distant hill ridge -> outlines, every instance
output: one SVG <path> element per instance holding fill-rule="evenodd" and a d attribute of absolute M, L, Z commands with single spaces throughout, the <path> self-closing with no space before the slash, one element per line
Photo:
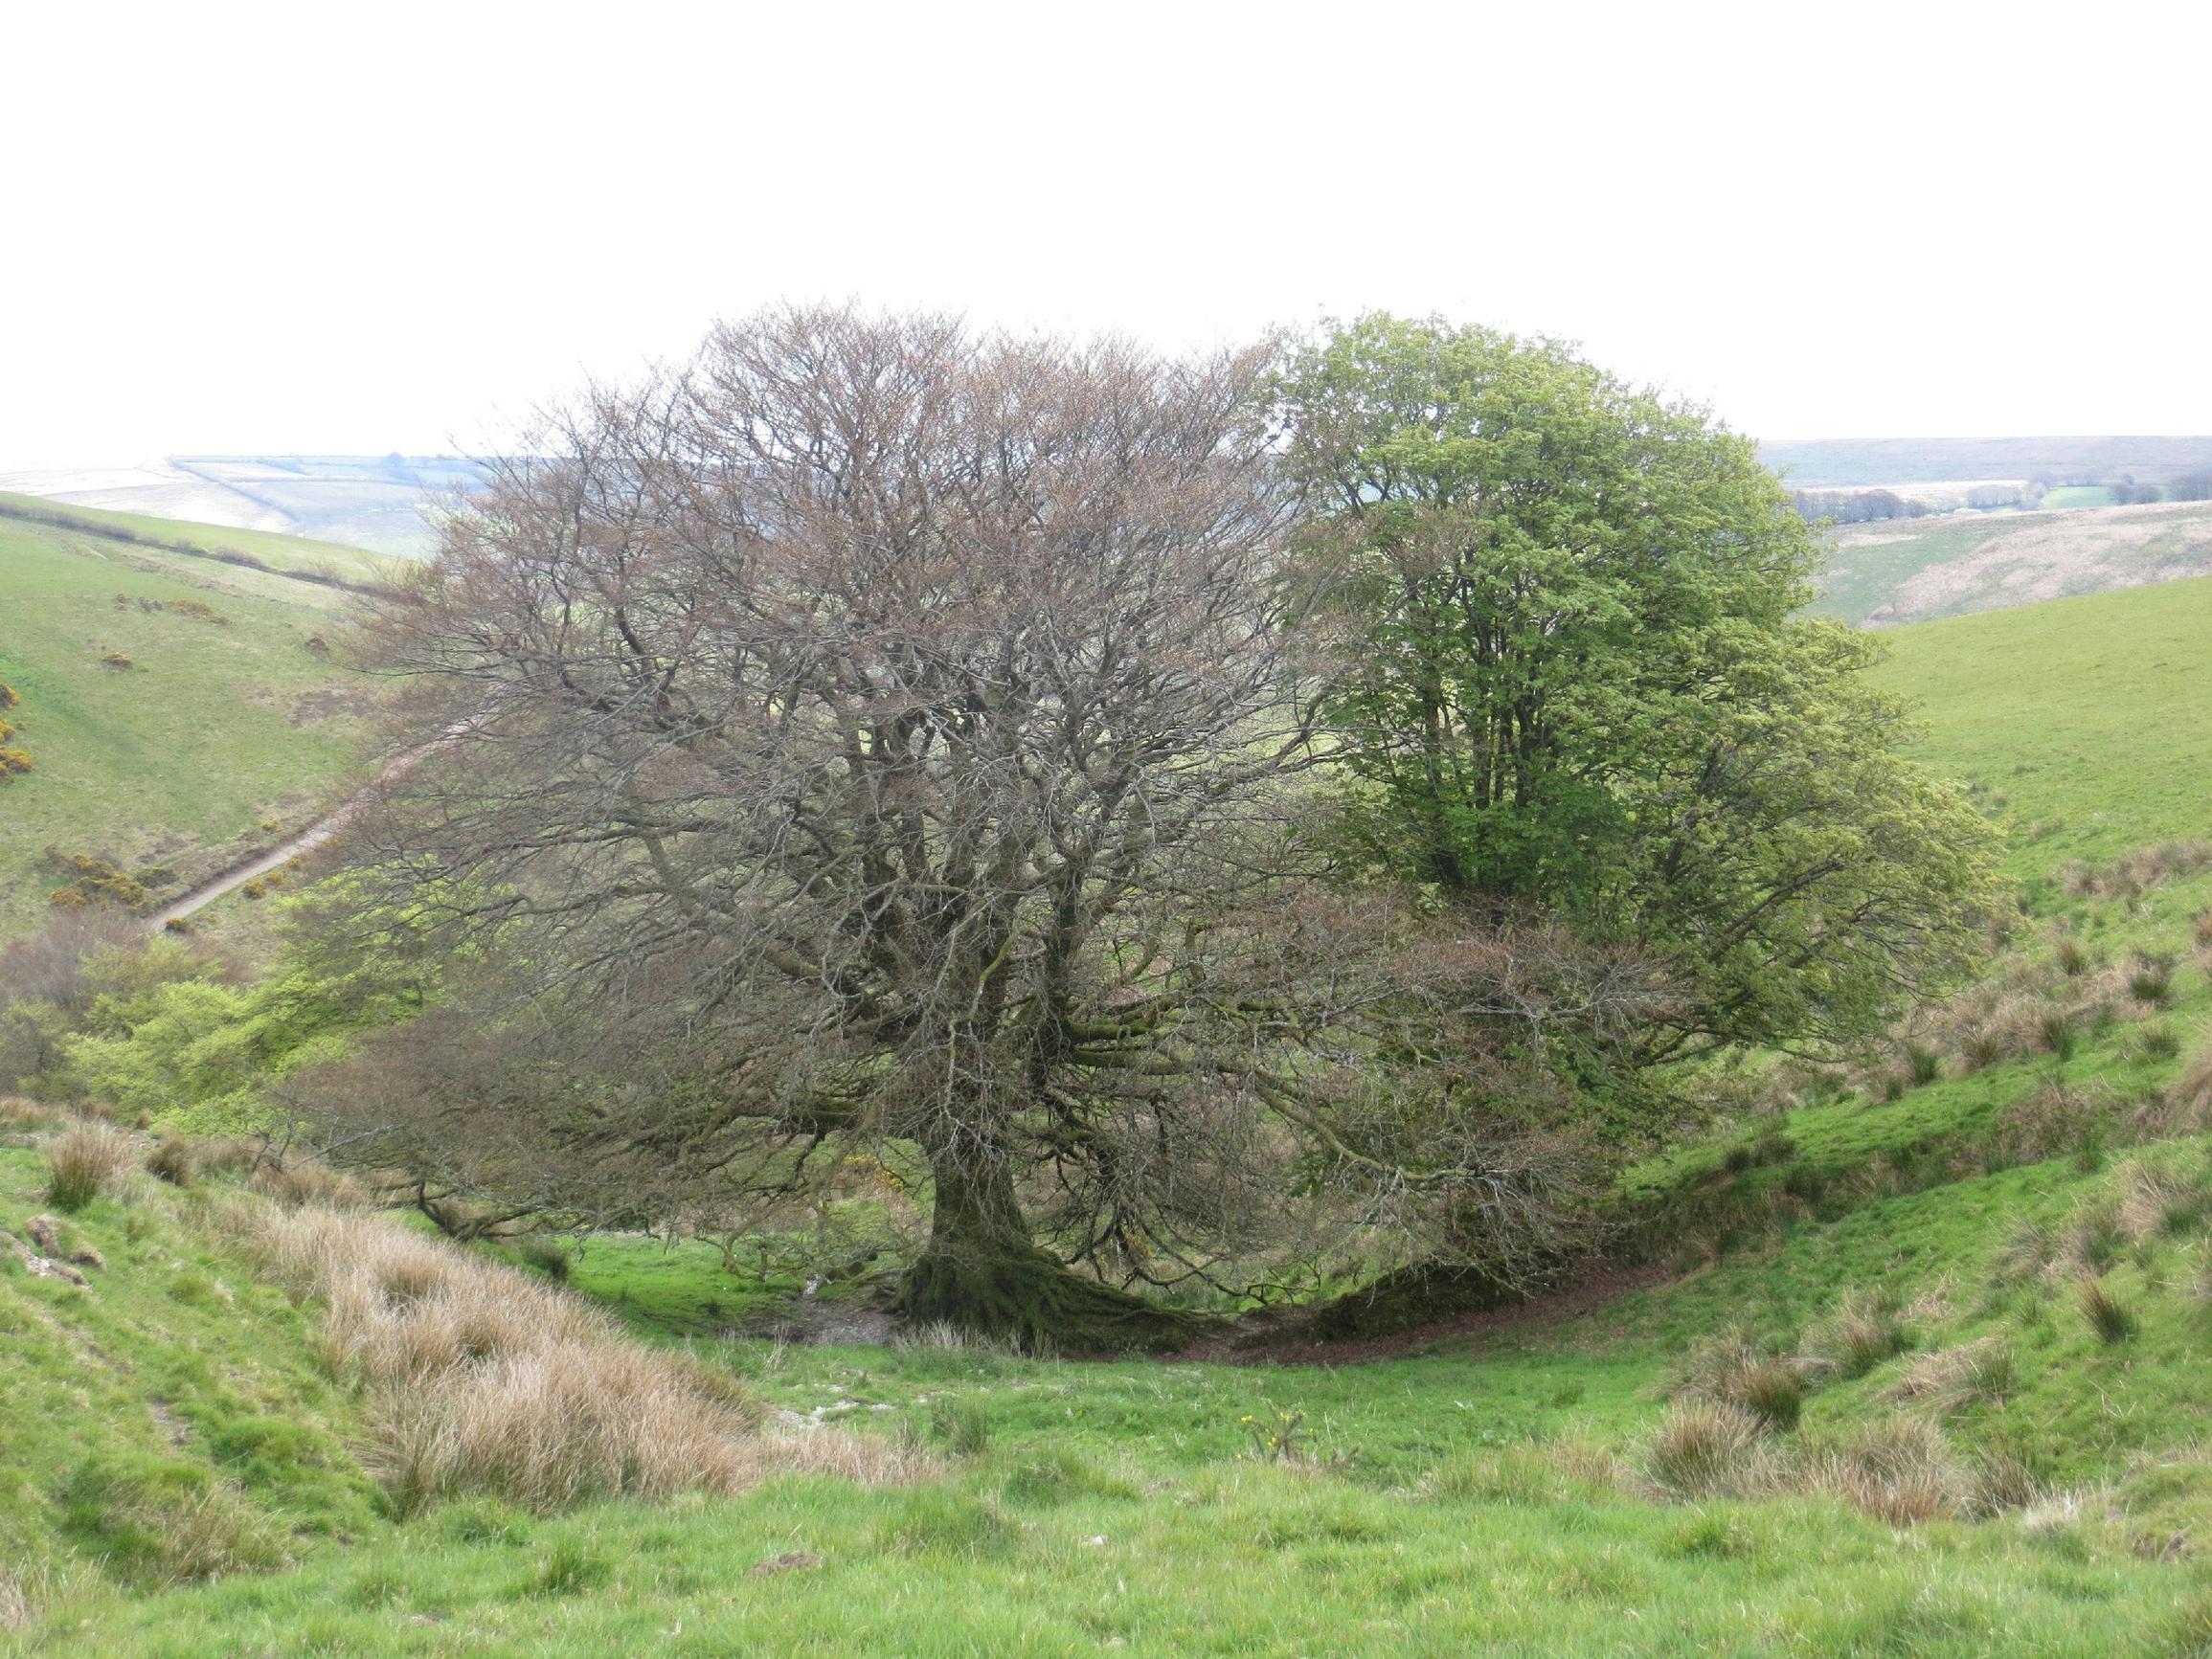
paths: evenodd
<path fill-rule="evenodd" d="M 2124 479 L 2163 484 L 2183 474 L 2212 468 L 2212 436 L 1767 439 L 1758 443 L 1760 460 L 1797 488 L 2001 479 L 2037 480 L 2052 484 L 2114 482 Z"/>

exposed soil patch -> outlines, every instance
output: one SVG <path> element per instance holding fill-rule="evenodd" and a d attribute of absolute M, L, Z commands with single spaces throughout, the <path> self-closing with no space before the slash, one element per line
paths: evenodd
<path fill-rule="evenodd" d="M 1254 1318 L 1242 1321 L 1224 1334 L 1167 1356 L 1175 1360 L 1244 1364 L 1355 1364 L 1406 1356 L 1449 1340 L 1478 1340 L 1495 1334 L 1549 1331 L 1592 1318 L 1623 1295 L 1667 1282 L 1674 1274 L 1663 1264 L 1601 1269 L 1555 1290 L 1510 1305 L 1448 1316 L 1417 1327 L 1369 1338 L 1317 1343 L 1301 1337 L 1294 1322 L 1296 1313 L 1278 1316 L 1279 1335 L 1268 1335 L 1268 1325 Z"/>

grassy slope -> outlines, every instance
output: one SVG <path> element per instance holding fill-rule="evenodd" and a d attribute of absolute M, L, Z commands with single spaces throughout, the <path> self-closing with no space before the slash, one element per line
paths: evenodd
<path fill-rule="evenodd" d="M 354 765 L 360 724 L 339 711 L 347 676 L 305 648 L 307 639 L 330 625 L 341 594 L 312 584 L 0 516 L 0 579 L 8 598 L 0 623 L 0 676 L 23 700 L 11 714 L 37 769 L 0 791 L 0 934 L 34 924 L 60 878 L 41 865 L 45 846 L 102 853 L 128 864 L 262 835 L 265 822 L 297 823 L 335 795 Z M 232 619 L 227 626 L 137 606 L 137 600 L 199 600 Z M 127 672 L 102 663 L 108 650 L 133 660 Z"/>
<path fill-rule="evenodd" d="M 93 534 L 108 529 L 214 554 L 241 554 L 280 571 L 327 572 L 350 580 L 374 580 L 386 572 L 391 560 L 361 549 L 274 532 L 188 522 L 62 503 L 0 491 L 0 519 L 26 513 L 35 517 L 18 523 L 37 522 L 58 516 Z"/>
<path fill-rule="evenodd" d="M 2212 504 L 2172 504 L 2151 508 L 2104 506 L 2101 491 L 2053 491 L 2038 512 L 1998 511 L 1844 527 L 1835 534 L 1828 574 L 1815 610 L 1852 623 L 1915 621 L 2024 605 L 2036 599 L 2201 573 L 2212 532 Z M 1982 564 L 1949 572 L 1944 569 L 1986 551 Z M 1935 586 L 1907 587 L 1925 572 Z"/>
<path fill-rule="evenodd" d="M 346 1446 L 355 1420 L 352 1401 L 319 1369 L 308 1316 L 243 1272 L 208 1225 L 207 1193 L 178 1194 L 143 1177 L 63 1222 L 63 1248 L 90 1244 L 106 1259 L 83 1288 L 28 1273 L 14 1252 L 0 1250 L 0 1569 L 34 1586 L 55 1581 L 84 1595 L 109 1583 L 151 1588 L 209 1562 L 277 1566 L 323 1541 L 354 1539 L 379 1527 L 382 1502 Z M 22 1238 L 26 1220 L 44 1209 L 45 1162 L 20 1132 L 0 1138 L 0 1227 Z"/>
<path fill-rule="evenodd" d="M 974 1351 L 791 1348 L 742 1339 L 711 1345 L 782 1408 L 889 1433 L 898 1424 L 967 1447 L 945 1481 L 904 1493 L 788 1480 L 744 1499 L 591 1510 L 552 1521 L 467 1504 L 307 1557 L 299 1570 L 143 1601 L 98 1593 L 49 1630 L 55 1651 L 441 1653 L 655 1650 L 965 1653 L 1093 1651 L 1509 1652 L 2195 1653 L 2212 1634 L 2212 1579 L 2189 1559 L 2191 1538 L 2212 1537 L 2212 1471 L 2192 1446 L 2212 1393 L 2201 1359 L 2212 1320 L 2190 1289 L 2207 1243 L 2187 1226 L 2121 1250 L 2104 1282 L 2142 1323 L 2130 1342 L 2098 1342 L 2062 1280 L 2000 1285 L 1992 1264 L 2024 1221 L 2080 1216 L 2127 1177 L 2109 1156 L 1953 1170 L 2000 1109 L 2045 1086 L 2055 1063 L 2021 1058 L 1875 1103 L 1854 1095 L 1751 1121 L 1644 1173 L 1757 1197 L 1793 1177 L 1816 1195 L 1878 1162 L 1922 1191 L 1794 1212 L 1687 1276 L 1564 1321 L 1451 1338 L 1409 1358 L 1359 1367 L 1044 1363 Z M 1659 1415 L 1659 1385 L 1686 1349 L 1730 1327 L 1777 1346 L 1800 1341 L 1848 1291 L 1873 1286 L 1919 1299 L 1907 1323 L 1916 1351 L 2002 1334 L 2019 1369 L 2009 1399 L 1945 1413 L 1960 1443 L 2017 1454 L 2054 1487 L 2108 1487 L 2123 1511 L 2109 1526 L 2099 1498 L 2069 1518 L 1897 1531 L 1822 1499 L 1663 1506 L 1581 1480 L 1540 1447 L 1591 1441 L 1628 1450 Z M 2021 877 L 2212 828 L 2212 709 L 2183 650 L 2212 635 L 2212 583 L 2199 581 L 1898 631 L 1888 683 L 1930 700 L 1930 761 L 1977 780 L 2000 819 L 2065 826 L 2016 843 L 2011 867 Z M 719 1276 L 711 1252 L 608 1239 L 584 1251 L 576 1282 L 624 1305 L 641 1330 L 708 1327 L 755 1297 Z M 2038 885 L 2023 953 L 2062 926 L 2102 957 L 2175 941 L 2212 896 L 2212 874 L 2155 887 L 2133 906 Z M 2141 1020 L 2085 1034 L 2065 1080 L 2136 1098 L 2168 1084 L 2212 1023 L 2212 985 L 2184 966 L 2163 1022 L 2186 1037 L 2179 1056 L 2142 1059 L 2126 1045 Z M 1812 1396 L 1801 1433 L 1817 1441 L 1890 1416 L 1904 1355 Z M 1245 1420 L 1299 1411 L 1316 1451 L 1346 1458 L 1333 1472 L 1255 1464 Z M 1787 1159 L 1729 1172 L 1725 1148 L 1755 1134 L 1787 1136 Z M 823 1563 L 756 1576 L 748 1568 L 793 1551 Z M 2153 1560 L 2179 1534 L 2183 1560 Z"/>
<path fill-rule="evenodd" d="M 1880 672 L 1885 683 L 1918 702 L 1929 731 L 1924 756 L 1932 767 L 2004 796 L 1993 808 L 2015 832 L 2010 867 L 2021 877 L 2043 873 L 2066 858 L 2110 859 L 2140 843 L 2212 835 L 2212 681 L 2203 670 L 2212 634 L 2212 579 L 2194 579 L 1901 629 L 1887 635 L 1893 658 Z M 2044 839 L 2029 840 L 2029 826 L 2041 823 Z"/>

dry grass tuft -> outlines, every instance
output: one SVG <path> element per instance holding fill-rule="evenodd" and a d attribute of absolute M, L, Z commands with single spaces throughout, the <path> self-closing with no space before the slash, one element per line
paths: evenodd
<path fill-rule="evenodd" d="M 2212 1190 L 2208 1190 L 2201 1175 L 2184 1171 L 2165 1162 L 2137 1157 L 2120 1170 L 2117 1181 L 2119 1199 L 2114 1217 L 2121 1236 L 2133 1243 L 2186 1232 L 2203 1224 L 2212 1204 Z"/>
<path fill-rule="evenodd" d="M 368 1208 L 372 1201 L 365 1189 L 351 1177 L 308 1159 L 296 1158 L 286 1163 L 264 1162 L 255 1171 L 251 1182 L 253 1190 L 290 1209 L 309 1205 L 341 1210 Z"/>
<path fill-rule="evenodd" d="M 0 1133 L 49 1129 L 56 1120 L 56 1112 L 41 1103 L 17 1095 L 0 1095 Z"/>
<path fill-rule="evenodd" d="M 103 1192 L 115 1187 L 137 1160 L 134 1138 L 111 1126 L 95 1122 L 81 1122 L 61 1133 L 49 1148 L 51 1172 L 46 1194 L 48 1201 L 64 1212 L 81 1210 Z"/>
<path fill-rule="evenodd" d="M 1825 1490 L 1892 1525 L 1908 1525 L 1931 1519 L 1962 1517 L 1975 1511 L 1976 1484 L 1973 1475 L 1953 1455 L 1940 1428 L 1918 1419 L 1901 1416 L 1871 1424 L 1828 1452 L 1807 1470 L 1807 1485 Z"/>
<path fill-rule="evenodd" d="M 1673 1401 L 1644 1451 L 1641 1468 L 1653 1483 L 1669 1493 L 1688 1497 L 1753 1494 L 1773 1485 L 1780 1466 L 1765 1441 L 1765 1423 L 1750 1411 L 1723 1401 L 1695 1398 Z"/>
<path fill-rule="evenodd" d="M 2194 1057 L 2176 1083 L 2167 1089 L 2164 1101 L 2165 1110 L 2172 1127 L 2168 1132 L 2181 1132 L 2212 1125 L 2212 1045 L 2208 1045 Z"/>
<path fill-rule="evenodd" d="M 1953 1410 L 1975 1402 L 2001 1403 L 2017 1384 L 2017 1366 L 2011 1346 L 2001 1335 L 1992 1335 L 1956 1347 L 1925 1354 L 1912 1359 L 1887 1393 L 1887 1399 L 1930 1403 L 1940 1411 Z"/>
<path fill-rule="evenodd" d="M 734 1380 L 680 1354 L 638 1347 L 597 1311 L 538 1280 L 404 1231 L 376 1215 L 312 1205 L 262 1212 L 249 1235 L 269 1277 L 297 1296 L 320 1297 L 328 1311 L 326 1354 L 334 1369 L 360 1379 L 371 1392 L 377 1471 L 404 1510 L 457 1492 L 490 1493 L 543 1512 L 601 1494 L 660 1498 L 689 1488 L 731 1493 L 787 1469 L 837 1473 L 875 1482 L 910 1478 L 922 1461 L 888 1443 L 819 1429 L 781 1437 L 758 1433 L 757 1415 Z"/>
<path fill-rule="evenodd" d="M 1896 1296 L 1885 1290 L 1854 1289 L 1845 1293 L 1834 1311 L 1810 1334 L 1811 1353 L 1847 1378 L 1858 1378 L 1911 1345 L 1905 1313 Z"/>
<path fill-rule="evenodd" d="M 160 1140 L 148 1154 L 144 1166 L 159 1179 L 180 1188 L 190 1187 L 198 1176 L 198 1157 L 192 1143 L 180 1136 L 171 1135 Z"/>
<path fill-rule="evenodd" d="M 1787 1432 L 1796 1427 L 1807 1389 L 1803 1363 L 1764 1353 L 1738 1334 L 1728 1333 L 1693 1350 L 1675 1375 L 1669 1391 L 1678 1399 L 1697 1399 L 1736 1407 L 1753 1415 L 1769 1430 Z"/>
<path fill-rule="evenodd" d="M 2055 1082 L 2001 1109 L 1992 1121 L 1988 1151 L 2008 1164 L 2037 1163 L 2099 1143 L 2109 1135 L 2119 1102 L 2112 1091 L 2100 1086 L 2079 1087 Z"/>

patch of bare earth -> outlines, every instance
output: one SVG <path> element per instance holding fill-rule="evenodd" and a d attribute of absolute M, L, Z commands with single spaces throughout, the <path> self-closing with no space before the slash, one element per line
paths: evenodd
<path fill-rule="evenodd" d="M 1426 1351 L 1444 1343 L 1478 1343 L 1496 1335 L 1553 1332 L 1594 1319 L 1621 1296 L 1663 1283 L 1676 1275 L 1663 1265 L 1600 1268 L 1572 1283 L 1518 1303 L 1443 1317 L 1410 1329 L 1367 1338 L 1316 1342 L 1301 1335 L 1296 1324 L 1284 1324 L 1277 1334 L 1256 1321 L 1244 1321 L 1233 1332 L 1171 1356 L 1176 1360 L 1250 1364 L 1351 1364 L 1396 1358 Z"/>

